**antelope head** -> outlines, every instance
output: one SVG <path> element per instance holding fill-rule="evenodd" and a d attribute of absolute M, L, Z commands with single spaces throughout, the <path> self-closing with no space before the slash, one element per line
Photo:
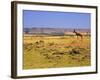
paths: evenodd
<path fill-rule="evenodd" d="M 73 34 L 74 33 L 76 32 L 74 28 Z"/>

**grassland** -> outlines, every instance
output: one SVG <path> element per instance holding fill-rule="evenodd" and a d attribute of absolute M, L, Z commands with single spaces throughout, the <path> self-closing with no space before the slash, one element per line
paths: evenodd
<path fill-rule="evenodd" d="M 79 38 L 78 38 L 75 36 L 34 36 L 24 35 L 24 44 L 23 42 L 24 50 L 24 54 L 23 52 L 24 60 L 23 69 L 29 69 L 44 68 L 48 68 L 69 67 L 76 67 L 85 66 L 89 66 L 91 65 L 91 61 L 90 46 L 90 36 L 84 36 L 83 39 Z"/>

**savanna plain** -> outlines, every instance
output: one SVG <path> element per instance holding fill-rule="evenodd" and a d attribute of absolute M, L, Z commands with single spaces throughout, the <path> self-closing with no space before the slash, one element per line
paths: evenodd
<path fill-rule="evenodd" d="M 83 36 L 83 38 L 78 37 L 74 35 L 75 36 L 69 36 L 71 35 L 65 36 L 52 36 L 48 35 L 50 36 L 45 35 L 39 36 L 41 35 L 36 35 L 24 34 L 23 41 L 23 52 L 24 50 L 23 57 L 23 69 L 32 69 L 41 68 L 39 69 L 44 68 L 56 68 L 69 67 L 73 67 L 90 66 L 91 64 L 91 55 L 90 51 L 91 52 L 90 48 L 91 46 L 90 41 L 91 43 L 90 36 Z"/>

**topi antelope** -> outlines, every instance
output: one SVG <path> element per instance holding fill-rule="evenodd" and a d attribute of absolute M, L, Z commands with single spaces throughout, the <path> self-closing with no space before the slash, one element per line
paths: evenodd
<path fill-rule="evenodd" d="M 76 33 L 74 34 L 78 37 L 76 38 L 81 37 L 82 40 L 83 36 L 81 33 L 75 31 L 75 28 L 73 32 L 74 33 Z"/>

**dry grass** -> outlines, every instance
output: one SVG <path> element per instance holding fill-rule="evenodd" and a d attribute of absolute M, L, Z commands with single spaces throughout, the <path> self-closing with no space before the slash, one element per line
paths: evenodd
<path fill-rule="evenodd" d="M 23 69 L 28 69 L 43 68 L 47 68 L 64 67 L 75 67 L 84 66 L 88 66 L 92 65 L 89 63 L 91 63 L 90 58 L 91 58 L 90 53 L 90 37 L 88 36 L 86 36 L 82 39 L 77 39 L 76 36 L 71 36 L 73 37 L 69 36 L 43 36 L 45 37 L 36 36 L 30 37 L 32 36 L 26 37 L 24 35 L 24 60 Z"/>

